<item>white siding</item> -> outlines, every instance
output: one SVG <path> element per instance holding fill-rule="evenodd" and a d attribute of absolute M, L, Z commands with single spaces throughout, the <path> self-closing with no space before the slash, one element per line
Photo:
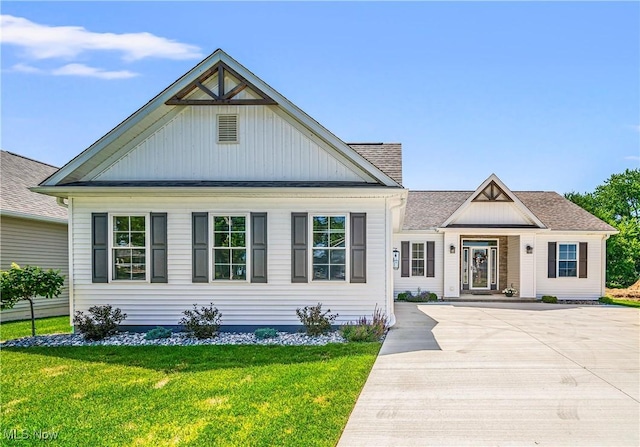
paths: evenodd
<path fill-rule="evenodd" d="M 428 291 L 437 294 L 440 299 L 444 294 L 443 283 L 444 279 L 443 264 L 444 247 L 443 242 L 444 239 L 442 234 L 428 233 L 413 233 L 409 234 L 398 234 L 394 235 L 394 247 L 400 250 L 402 241 L 408 241 L 411 243 L 425 243 L 429 241 L 435 241 L 435 266 L 434 277 L 419 276 L 401 277 L 401 269 L 394 270 L 394 296 L 405 291 L 417 292 L 418 287 L 423 291 Z"/>
<path fill-rule="evenodd" d="M 507 279 L 506 284 L 508 287 L 512 285 L 520 292 L 520 240 L 519 236 L 508 236 L 507 250 Z M 504 250 L 504 247 L 500 248 Z"/>
<path fill-rule="evenodd" d="M 535 250 L 536 255 L 537 283 L 536 291 L 538 296 L 547 295 L 553 295 L 561 299 L 596 299 L 600 297 L 604 281 L 601 262 L 602 256 L 602 235 L 561 234 L 547 233 L 543 235 L 538 235 L 536 239 L 537 246 Z M 548 242 L 572 242 L 576 243 L 587 242 L 588 246 L 587 278 L 547 278 Z"/>
<path fill-rule="evenodd" d="M 0 252 L 0 269 L 5 270 L 9 269 L 12 261 L 22 266 L 29 265 L 39 266 L 45 269 L 61 270 L 61 274 L 68 278 L 68 259 L 67 224 L 59 224 L 9 217 L 1 217 Z M 57 298 L 47 299 L 40 297 L 34 301 L 34 309 L 36 317 L 40 317 L 69 314 L 69 303 L 67 282 L 65 278 L 63 293 Z M 12 309 L 2 310 L 1 315 L 2 321 L 7 321 L 30 318 L 29 302 L 21 301 Z"/>
<path fill-rule="evenodd" d="M 172 180 L 257 181 L 350 181 L 365 182 L 367 178 L 361 171 L 355 170 L 333 150 L 298 128 L 266 106 L 217 106 L 197 107 L 188 107 L 135 147 L 122 158 L 93 179 L 104 181 L 129 180 Z M 217 143 L 216 126 L 216 114 L 238 114 L 239 124 L 239 144 Z"/>
<path fill-rule="evenodd" d="M 223 324 L 236 325 L 300 324 L 294 311 L 299 307 L 320 302 L 327 308 L 340 314 L 339 321 L 344 322 L 372 312 L 376 304 L 387 312 L 385 256 L 391 256 L 387 252 L 385 235 L 386 203 L 384 198 L 375 199 L 243 198 L 200 197 L 196 198 L 176 197 L 73 198 L 74 310 L 85 310 L 92 305 L 109 304 L 121 308 L 128 316 L 125 325 L 177 325 L 182 312 L 195 304 L 202 305 L 213 302 L 223 313 Z M 91 251 L 90 222 L 91 212 L 151 212 L 168 212 L 168 260 L 169 282 L 165 284 L 126 282 L 114 282 L 107 284 L 92 284 L 91 279 Z M 228 212 L 268 212 L 268 284 L 213 282 L 204 284 L 192 283 L 191 215 L 193 211 Z M 367 212 L 367 284 L 352 284 L 348 282 L 312 282 L 305 284 L 292 284 L 290 267 L 291 249 L 291 212 L 330 213 Z"/>
<path fill-rule="evenodd" d="M 465 224 L 498 225 L 502 224 L 507 225 L 528 225 L 533 224 L 520 211 L 513 202 L 472 202 L 452 224 Z"/>
<path fill-rule="evenodd" d="M 460 234 L 448 232 L 444 234 L 444 251 L 443 260 L 444 268 L 444 297 L 460 297 L 460 249 Z M 455 253 L 450 253 L 449 248 L 452 244 L 455 248 Z"/>

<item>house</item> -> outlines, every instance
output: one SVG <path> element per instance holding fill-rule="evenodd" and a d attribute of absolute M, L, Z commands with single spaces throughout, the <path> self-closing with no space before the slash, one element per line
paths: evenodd
<path fill-rule="evenodd" d="M 58 168 L 6 151 L 0 151 L 0 269 L 7 270 L 13 261 L 21 266 L 30 265 L 39 266 L 46 269 L 60 270 L 63 275 L 68 276 L 68 264 L 67 209 L 57 204 L 55 198 L 31 192 L 29 188 L 35 186 L 52 174 L 56 172 Z M 37 317 L 64 315 L 69 313 L 68 283 L 65 279 L 64 291 L 59 297 L 50 299 L 35 299 L 34 310 Z M 1 310 L 0 315 L 2 321 L 9 321 L 30 318 L 29 302 L 21 301 L 12 309 Z"/>
<path fill-rule="evenodd" d="M 427 287 L 446 296 L 456 296 L 465 287 L 458 287 L 460 253 L 479 256 L 470 243 L 474 235 L 482 236 L 498 270 L 507 267 L 526 296 L 547 290 L 544 284 L 529 285 L 530 276 L 549 225 L 524 203 L 494 176 L 478 192 L 450 196 L 407 191 L 403 186 L 400 144 L 346 144 L 223 51 L 216 51 L 45 181 L 35 190 L 64 200 L 69 209 L 72 310 L 85 310 L 93 305 L 110 304 L 128 313 L 127 325 L 141 329 L 156 325 L 175 326 L 186 308 L 212 302 L 221 310 L 226 329 L 251 329 L 259 326 L 298 327 L 296 308 L 319 302 L 339 315 L 338 322 L 350 321 L 379 307 L 393 319 L 393 295 L 409 287 Z M 572 240 L 588 243 L 588 296 L 597 295 L 604 281 L 601 276 L 603 236 L 612 232 L 604 227 L 594 235 L 581 229 Z M 397 246 L 402 247 L 402 268 L 394 272 L 394 258 Z M 515 247 L 534 246 L 535 256 L 522 256 Z M 493 227 L 492 214 L 496 205 L 503 213 Z M 506 274 L 492 276 L 489 282 L 511 280 Z M 407 268 L 417 266 L 422 258 L 426 268 L 411 270 L 406 278 Z M 471 292 L 481 287 L 475 278 Z"/>
<path fill-rule="evenodd" d="M 606 242 L 615 229 L 555 192 L 530 191 L 512 192 L 496 175 L 491 175 L 474 191 L 410 191 L 401 232 L 394 233 L 394 246 L 399 247 L 401 268 L 394 272 L 394 287 L 396 294 L 408 290 L 414 292 L 419 288 L 433 292 L 442 297 L 456 298 L 471 295 L 498 294 L 508 287 L 516 288 L 518 296 L 536 298 L 546 295 L 553 295 L 564 300 L 595 300 L 604 295 Z"/>

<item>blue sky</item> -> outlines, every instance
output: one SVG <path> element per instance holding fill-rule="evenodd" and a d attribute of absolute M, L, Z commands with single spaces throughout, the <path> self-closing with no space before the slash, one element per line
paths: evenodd
<path fill-rule="evenodd" d="M 513 190 L 590 191 L 614 173 L 640 166 L 640 2 L 526 2 L 288 3 L 129 2 L 3 2 L 2 6 L 2 148 L 61 167 L 217 48 L 221 48 L 346 142 L 399 142 L 403 143 L 405 186 L 414 189 L 473 189 L 494 172 Z"/>

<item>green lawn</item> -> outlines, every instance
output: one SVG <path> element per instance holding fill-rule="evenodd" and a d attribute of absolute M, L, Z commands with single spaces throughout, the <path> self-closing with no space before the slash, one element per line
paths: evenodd
<path fill-rule="evenodd" d="M 59 333 L 71 333 L 71 327 L 69 323 L 69 316 L 60 316 L 58 317 L 53 317 L 36 319 L 36 334 L 39 335 Z M 31 320 L 23 320 L 3 323 L 0 326 L 0 341 L 4 341 L 22 337 L 31 336 Z"/>
<path fill-rule="evenodd" d="M 202 446 L 335 446 L 380 348 L 380 343 L 336 344 L 318 347 L 248 346 L 134 347 L 3 348 L 0 353 L 1 375 L 0 416 L 3 431 L 1 445 L 14 444 L 4 437 L 13 428 L 32 437 L 19 445 L 43 445 L 34 435 L 38 430 L 57 433 L 57 441 L 48 441 L 47 445 L 76 446 L 158 446 L 179 445 Z"/>
<path fill-rule="evenodd" d="M 609 296 L 600 298 L 600 302 L 607 304 L 615 304 L 630 307 L 640 308 L 640 301 L 631 300 L 620 298 L 616 298 L 608 297 Z"/>

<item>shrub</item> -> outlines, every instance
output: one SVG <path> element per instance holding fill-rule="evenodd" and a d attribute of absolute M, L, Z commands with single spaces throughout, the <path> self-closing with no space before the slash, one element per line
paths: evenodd
<path fill-rule="evenodd" d="M 259 328 L 254 331 L 254 333 L 255 337 L 260 340 L 274 338 L 278 337 L 278 333 L 276 329 L 270 328 Z"/>
<path fill-rule="evenodd" d="M 419 287 L 415 295 L 410 291 L 404 292 L 404 301 L 413 302 L 422 302 L 437 301 L 437 295 L 433 293 L 426 291 L 422 291 Z"/>
<path fill-rule="evenodd" d="M 315 306 L 305 306 L 303 309 L 297 308 L 296 313 L 301 322 L 305 327 L 307 335 L 311 335 L 311 336 L 324 334 L 330 331 L 332 322 L 338 317 L 338 314 L 331 314 L 329 309 L 323 313 L 321 309 L 322 305 L 323 304 L 319 303 Z"/>
<path fill-rule="evenodd" d="M 354 323 L 346 323 L 341 326 L 340 331 L 341 335 L 349 342 L 371 342 L 378 341 L 386 331 L 388 322 L 386 315 L 376 306 L 371 320 L 368 320 L 366 316 L 361 317 Z"/>
<path fill-rule="evenodd" d="M 213 338 L 217 333 L 220 326 L 222 315 L 219 310 L 210 303 L 209 307 L 202 307 L 198 311 L 197 304 L 193 304 L 194 310 L 186 310 L 182 313 L 185 315 L 179 322 L 190 337 L 194 337 L 200 339 Z"/>
<path fill-rule="evenodd" d="M 398 293 L 396 300 L 397 301 L 406 301 L 406 297 L 412 293 L 410 292 L 400 292 L 402 293 Z"/>
<path fill-rule="evenodd" d="M 155 328 L 148 331 L 145 336 L 145 340 L 153 340 L 166 338 L 170 338 L 172 333 L 172 330 L 162 327 L 159 326 Z"/>
<path fill-rule="evenodd" d="M 80 311 L 76 311 L 73 320 L 75 326 L 83 335 L 86 340 L 94 341 L 101 340 L 116 333 L 119 324 L 128 316 L 118 308 L 113 309 L 111 305 L 105 305 L 103 306 L 93 306 L 88 309 L 89 317 Z"/>
<path fill-rule="evenodd" d="M 540 299 L 545 303 L 554 303 L 554 304 L 558 302 L 557 296 L 545 295 Z"/>

